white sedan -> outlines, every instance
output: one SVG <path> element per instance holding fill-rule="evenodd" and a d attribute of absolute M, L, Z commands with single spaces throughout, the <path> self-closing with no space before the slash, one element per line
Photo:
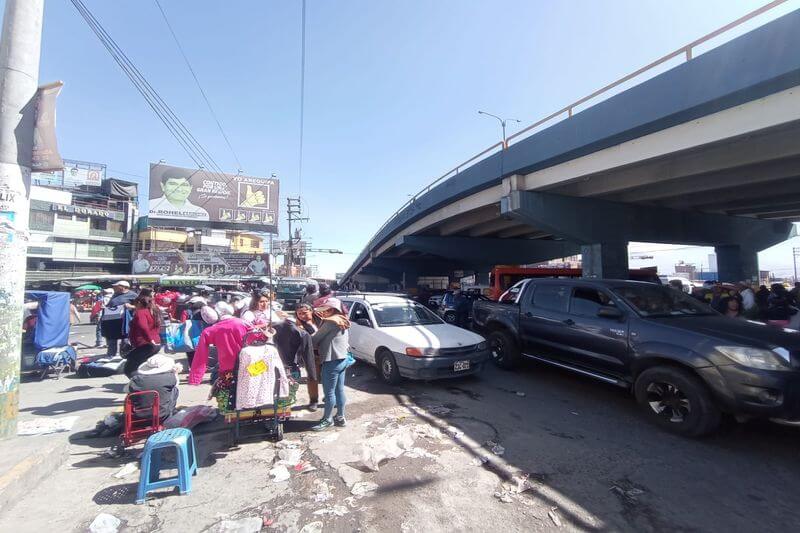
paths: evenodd
<path fill-rule="evenodd" d="M 376 366 L 381 380 L 393 384 L 398 383 L 402 377 L 427 380 L 462 376 L 480 372 L 491 356 L 486 340 L 478 334 L 446 323 L 424 306 L 409 299 L 396 296 L 362 294 L 341 296 L 348 310 L 352 325 L 349 334 L 351 351 L 356 358 Z"/>

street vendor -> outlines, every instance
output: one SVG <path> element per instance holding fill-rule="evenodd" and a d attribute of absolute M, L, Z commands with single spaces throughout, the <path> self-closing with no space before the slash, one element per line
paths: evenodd
<path fill-rule="evenodd" d="M 177 375 L 182 369 L 180 364 L 176 364 L 172 358 L 162 354 L 157 354 L 150 357 L 140 365 L 131 378 L 129 385 L 130 392 L 156 391 L 159 396 L 159 417 L 162 421 L 171 415 L 175 410 L 177 404 L 178 390 L 178 382 Z M 133 396 L 132 400 L 135 407 L 134 412 L 145 410 L 151 406 L 152 402 L 151 398 L 147 396 Z"/>
<path fill-rule="evenodd" d="M 233 308 L 227 302 L 218 302 L 215 307 L 219 318 L 217 323 L 203 330 L 193 359 L 188 381 L 190 385 L 197 385 L 201 383 L 207 367 L 209 355 L 209 346 L 214 345 L 217 351 L 218 367 L 218 374 L 217 383 L 223 385 L 221 389 L 215 384 L 215 392 L 222 391 L 217 397 L 219 409 L 225 410 L 229 407 L 227 389 L 231 387 L 234 381 L 233 371 L 240 351 L 243 345 L 245 335 L 249 329 L 249 325 L 242 320 L 233 316 Z"/>

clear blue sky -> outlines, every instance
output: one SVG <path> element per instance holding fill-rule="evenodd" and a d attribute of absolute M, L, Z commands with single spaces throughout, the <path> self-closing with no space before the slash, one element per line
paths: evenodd
<path fill-rule="evenodd" d="M 339 1 L 307 0 L 306 131 L 302 193 L 312 221 L 304 226 L 315 247 L 340 248 L 348 255 L 314 257 L 324 276 L 345 270 L 375 230 L 406 199 L 438 175 L 499 139 L 497 121 L 476 115 L 478 108 L 531 122 L 761 5 L 765 0 L 499 1 Z M 247 0 L 161 0 L 248 174 L 267 176 L 274 171 L 281 181 L 282 196 L 298 194 L 300 2 Z M 66 84 L 59 99 L 58 137 L 64 157 L 107 163 L 112 174 L 124 178 L 147 175 L 149 162 L 164 159 L 173 164 L 191 166 L 191 161 L 164 128 L 67 0 L 46 0 L 41 81 L 63 80 Z M 96 16 L 224 169 L 235 171 L 237 167 L 206 108 L 155 5 L 151 0 L 84 0 Z M 676 255 L 694 262 L 707 261 L 707 250 L 682 250 L 657 255 L 660 271 L 670 271 Z M 785 268 L 791 264 L 790 244 L 762 257 L 762 267 Z M 748 28 L 800 7 L 799 0 L 793 0 Z"/>

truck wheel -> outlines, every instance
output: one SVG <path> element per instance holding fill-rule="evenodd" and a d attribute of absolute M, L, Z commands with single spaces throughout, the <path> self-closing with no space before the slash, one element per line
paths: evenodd
<path fill-rule="evenodd" d="M 446 312 L 443 318 L 446 323 L 451 324 L 455 324 L 456 320 L 456 316 L 455 312 Z"/>
<path fill-rule="evenodd" d="M 520 358 L 520 353 L 515 340 L 508 332 L 500 330 L 491 333 L 488 337 L 489 346 L 494 364 L 503 369 L 510 370 L 514 368 L 519 362 Z"/>
<path fill-rule="evenodd" d="M 399 384 L 402 379 L 395 359 L 393 355 L 390 351 L 384 349 L 379 352 L 376 359 L 379 378 L 384 382 L 391 385 Z"/>
<path fill-rule="evenodd" d="M 647 369 L 638 376 L 634 386 L 635 398 L 649 419 L 664 429 L 684 436 L 697 437 L 709 434 L 715 431 L 721 423 L 722 416 L 709 391 L 700 379 L 687 370 L 673 367 L 664 366 Z"/>

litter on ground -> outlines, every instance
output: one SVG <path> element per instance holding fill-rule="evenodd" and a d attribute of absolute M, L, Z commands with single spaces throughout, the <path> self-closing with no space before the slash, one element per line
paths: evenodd
<path fill-rule="evenodd" d="M 89 533 L 116 533 L 121 525 L 121 520 L 113 515 L 106 513 L 99 513 L 89 526 Z"/>
<path fill-rule="evenodd" d="M 282 482 L 287 480 L 290 478 L 290 474 L 288 470 L 285 465 L 280 464 L 273 467 L 268 473 L 273 477 L 273 482 L 276 483 Z"/>
<path fill-rule="evenodd" d="M 65 432 L 70 431 L 79 417 L 77 416 L 68 416 L 59 418 L 37 418 L 30 420 L 23 420 L 18 422 L 17 427 L 17 434 L 20 436 L 26 436 L 43 435 L 61 432 Z"/>
<path fill-rule="evenodd" d="M 323 524 L 320 520 L 306 524 L 300 531 L 300 533 L 322 533 L 323 529 Z"/>
<path fill-rule="evenodd" d="M 113 478 L 114 477 L 118 479 L 121 479 L 139 470 L 139 466 L 137 462 L 131 462 L 124 465 L 117 473 L 113 474 Z"/>
<path fill-rule="evenodd" d="M 370 482 L 357 482 L 352 486 L 351 492 L 354 496 L 361 497 L 365 495 L 378 489 L 379 488 L 377 484 Z"/>
<path fill-rule="evenodd" d="M 555 507 L 548 512 L 548 515 L 556 527 L 562 527 L 562 523 L 557 513 L 556 514 L 557 508 Z"/>
<path fill-rule="evenodd" d="M 260 517 L 247 517 L 236 520 L 224 520 L 217 524 L 213 531 L 220 533 L 256 533 L 262 530 L 264 520 Z"/>
<path fill-rule="evenodd" d="M 504 490 L 505 491 L 499 491 L 494 493 L 494 497 L 500 500 L 501 502 L 506 503 L 512 503 L 513 499 L 512 498 L 508 492 Z"/>

